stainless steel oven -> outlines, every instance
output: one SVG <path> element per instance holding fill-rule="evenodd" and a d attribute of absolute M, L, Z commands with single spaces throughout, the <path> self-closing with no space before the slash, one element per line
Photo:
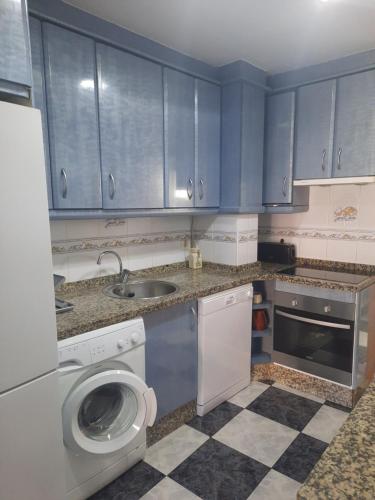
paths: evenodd
<path fill-rule="evenodd" d="M 273 333 L 273 361 L 315 375 L 350 386 L 352 385 L 355 321 L 355 303 L 342 302 L 284 292 L 275 291 Z"/>

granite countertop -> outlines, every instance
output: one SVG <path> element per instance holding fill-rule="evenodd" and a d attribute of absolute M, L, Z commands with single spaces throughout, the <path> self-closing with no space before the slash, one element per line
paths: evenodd
<path fill-rule="evenodd" d="M 373 381 L 368 388 L 334 439 L 312 471 L 304 484 L 300 489 L 297 496 L 298 500 L 341 500 L 346 499 L 371 500 L 375 498 L 375 381 Z"/>
<path fill-rule="evenodd" d="M 254 265 L 241 272 L 225 272 L 206 267 L 197 270 L 193 270 L 183 267 L 165 266 L 165 268 L 154 272 L 136 273 L 130 279 L 160 279 L 172 282 L 180 288 L 177 292 L 157 299 L 141 300 L 132 300 L 111 298 L 103 294 L 103 288 L 110 283 L 114 282 L 115 276 L 102 278 L 64 285 L 62 291 L 58 291 L 57 296 L 74 304 L 74 310 L 57 315 L 57 324 L 58 340 L 70 337 L 99 328 L 134 318 L 143 314 L 202 297 L 251 282 L 258 279 L 266 279 L 283 266 L 270 266 Z"/>
<path fill-rule="evenodd" d="M 359 285 L 354 285 L 302 277 L 276 274 L 279 270 L 288 266 L 277 264 L 257 263 L 237 268 L 208 264 L 201 269 L 192 270 L 181 264 L 161 267 L 134 273 L 131 279 L 161 279 L 175 283 L 179 288 L 178 292 L 158 299 L 140 300 L 131 300 L 111 298 L 103 294 L 103 288 L 107 285 L 113 283 L 117 276 L 108 276 L 64 285 L 57 293 L 58 297 L 74 304 L 74 310 L 57 315 L 57 324 L 58 340 L 68 338 L 86 332 L 134 318 L 149 312 L 166 308 L 173 305 L 185 302 L 259 280 L 271 280 L 276 279 L 293 283 L 346 291 L 356 292 L 375 282 L 375 276 L 370 277 Z"/>

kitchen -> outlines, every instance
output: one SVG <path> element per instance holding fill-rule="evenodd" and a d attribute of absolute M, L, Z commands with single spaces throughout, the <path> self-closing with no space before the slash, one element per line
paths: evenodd
<path fill-rule="evenodd" d="M 375 192 L 375 7 L 370 0 L 288 0 L 282 8 L 276 0 L 221 2 L 121 1 L 0 0 L 0 148 L 5 182 L 0 183 L 2 286 L 0 316 L 0 417 L 1 421 L 0 498 L 6 500 L 152 498 L 255 499 L 374 498 L 375 322 L 374 198 Z"/>

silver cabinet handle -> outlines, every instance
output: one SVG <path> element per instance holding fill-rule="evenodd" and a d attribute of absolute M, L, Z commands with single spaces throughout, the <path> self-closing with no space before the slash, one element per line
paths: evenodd
<path fill-rule="evenodd" d="M 203 191 L 204 182 L 202 178 L 200 178 L 199 185 L 199 199 L 202 200 L 204 195 L 204 189 Z"/>
<path fill-rule="evenodd" d="M 326 151 L 326 149 L 324 149 L 322 155 L 322 160 L 321 167 L 324 172 L 326 167 L 325 165 Z"/>
<path fill-rule="evenodd" d="M 65 199 L 67 196 L 68 189 L 67 182 L 67 176 L 66 171 L 63 167 L 61 170 L 61 175 L 63 183 L 62 184 L 62 197 Z"/>
<path fill-rule="evenodd" d="M 285 175 L 283 178 L 282 192 L 284 197 L 286 197 L 287 193 L 286 185 L 287 181 L 287 177 Z"/>
<path fill-rule="evenodd" d="M 337 169 L 340 170 L 341 170 L 341 160 L 342 150 L 341 146 L 338 150 L 337 163 Z"/>
<path fill-rule="evenodd" d="M 345 330 L 350 330 L 351 326 L 346 324 L 342 324 L 334 323 L 318 320 L 303 317 L 287 313 L 282 311 L 276 310 L 275 309 L 275 314 L 291 319 L 306 323 L 311 324 L 322 326 L 332 327 L 333 328 Z"/>
<path fill-rule="evenodd" d="M 195 308 L 195 307 L 192 306 L 191 309 L 191 311 L 194 317 L 198 316 L 197 315 L 197 312 Z"/>
<path fill-rule="evenodd" d="M 189 200 L 191 200 L 193 195 L 193 182 L 192 178 L 190 178 L 188 179 L 187 188 L 187 195 Z"/>
<path fill-rule="evenodd" d="M 114 177 L 112 173 L 110 174 L 109 175 L 109 182 L 110 180 L 109 189 L 109 196 L 111 200 L 113 200 L 115 195 L 116 190 L 116 186 Z"/>

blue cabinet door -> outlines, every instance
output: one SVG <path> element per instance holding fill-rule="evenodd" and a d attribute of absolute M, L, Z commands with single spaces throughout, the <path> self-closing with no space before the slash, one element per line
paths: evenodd
<path fill-rule="evenodd" d="M 91 39 L 45 22 L 43 26 L 43 36 L 45 56 L 47 101 L 53 196 L 54 209 L 86 209 L 102 207 L 98 117 L 96 87 L 95 43 Z"/>
<path fill-rule="evenodd" d="M 336 112 L 333 169 L 334 177 L 345 177 L 375 175 L 375 70 L 343 77 L 337 80 L 337 91 Z"/>
<path fill-rule="evenodd" d="M 29 91 L 32 83 L 30 53 L 30 45 L 28 21 L 26 0 L 0 0 L 0 91 L 25 97 L 29 97 Z"/>
<path fill-rule="evenodd" d="M 49 208 L 53 208 L 50 166 L 49 143 L 46 104 L 44 63 L 41 22 L 37 19 L 32 17 L 29 20 L 32 63 L 32 75 L 33 79 L 32 88 L 32 99 L 33 107 L 38 108 L 41 112 L 43 134 L 44 150 L 46 174 Z"/>
<path fill-rule="evenodd" d="M 222 90 L 222 138 L 221 193 L 221 211 L 226 212 L 257 212 L 262 211 L 263 157 L 264 127 L 265 95 L 263 90 L 242 82 L 235 82 L 224 86 Z"/>
<path fill-rule="evenodd" d="M 194 207 L 195 147 L 195 83 L 194 78 L 180 72 L 165 67 L 164 72 L 164 124 L 165 158 L 166 202 L 166 207 Z"/>
<path fill-rule="evenodd" d="M 243 210 L 258 211 L 262 209 L 263 166 L 264 126 L 265 102 L 265 94 L 263 89 L 243 83 L 242 98 L 242 107 L 241 146 L 241 170 L 240 193 L 240 205 Z"/>
<path fill-rule="evenodd" d="M 220 200 L 220 87 L 216 85 L 197 79 L 196 84 L 196 150 L 197 154 L 196 161 L 195 190 L 195 206 L 200 207 L 215 207 L 219 206 Z"/>
<path fill-rule="evenodd" d="M 292 203 L 293 161 L 295 98 L 295 92 L 288 92 L 286 93 L 273 95 L 267 97 L 266 115 L 264 181 L 263 204 L 269 205 L 276 204 L 288 204 Z"/>
<path fill-rule="evenodd" d="M 296 121 L 294 176 L 295 179 L 306 179 L 327 178 L 331 177 L 332 171 L 332 157 L 334 122 L 336 80 L 331 80 L 302 87 L 297 90 Z"/>
<path fill-rule="evenodd" d="M 102 44 L 97 44 L 100 137 L 101 149 L 103 198 L 103 208 L 113 209 L 142 208 L 162 208 L 164 204 L 164 162 L 163 139 L 163 90 L 161 66 L 144 59 Z"/>
<path fill-rule="evenodd" d="M 146 333 L 146 382 L 148 386 L 153 387 L 156 395 L 158 407 L 157 417 L 158 419 L 185 404 L 197 398 L 197 330 L 196 301 L 185 304 L 180 304 L 161 311 L 157 311 L 143 316 Z"/>

